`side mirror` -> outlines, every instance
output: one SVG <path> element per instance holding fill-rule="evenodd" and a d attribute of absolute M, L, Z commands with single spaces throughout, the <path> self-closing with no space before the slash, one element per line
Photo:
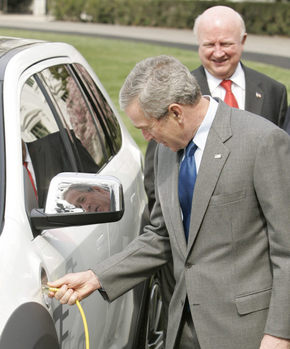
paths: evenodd
<path fill-rule="evenodd" d="M 120 220 L 123 216 L 124 210 L 123 190 L 120 181 L 116 178 L 112 176 L 103 176 L 95 174 L 79 173 L 60 173 L 51 180 L 48 192 L 45 209 L 33 209 L 31 213 L 31 222 L 36 232 L 35 235 L 39 235 L 40 230 L 64 227 L 113 222 Z"/>

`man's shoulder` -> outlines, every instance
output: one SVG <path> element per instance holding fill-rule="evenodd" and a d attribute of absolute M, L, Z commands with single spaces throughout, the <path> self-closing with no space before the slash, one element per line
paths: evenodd
<path fill-rule="evenodd" d="M 206 77 L 204 68 L 201 64 L 199 67 L 191 71 L 191 74 L 195 76 L 196 77 L 201 77 L 199 76 L 205 77 L 205 75 Z"/>
<path fill-rule="evenodd" d="M 238 131 L 238 133 L 248 133 L 250 129 L 252 133 L 257 132 L 258 134 L 262 130 L 280 128 L 272 122 L 261 116 L 246 110 L 239 109 L 230 107 L 225 103 L 221 100 L 217 100 L 219 101 L 219 106 L 216 115 L 216 121 L 214 122 L 216 125 L 216 122 L 221 123 L 224 127 L 227 117 L 232 128 Z"/>
<path fill-rule="evenodd" d="M 196 70 L 191 71 L 191 73 L 195 78 L 199 85 L 201 90 L 201 93 L 205 95 L 209 95 L 210 93 L 210 92 L 209 88 L 205 71 L 203 66 L 202 65 L 195 69 Z"/>
<path fill-rule="evenodd" d="M 248 111 L 233 108 L 232 112 L 231 125 L 240 135 L 243 134 L 246 138 L 248 134 L 259 136 L 273 131 L 277 129 L 283 131 L 279 127 L 269 120 L 261 116 Z"/>
<path fill-rule="evenodd" d="M 274 86 L 280 88 L 285 88 L 285 86 L 280 82 L 276 80 L 265 74 L 253 69 L 248 67 L 244 65 L 242 65 L 243 69 L 244 69 L 246 81 L 248 78 L 254 81 L 258 82 L 258 81 L 262 82 L 267 85 L 272 86 Z"/>

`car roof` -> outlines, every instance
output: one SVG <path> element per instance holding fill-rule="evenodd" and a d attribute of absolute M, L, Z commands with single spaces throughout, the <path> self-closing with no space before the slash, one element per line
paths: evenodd
<path fill-rule="evenodd" d="M 18 48 L 30 45 L 41 42 L 44 42 L 40 40 L 27 39 L 12 37 L 10 37 L 0 36 L 0 58 L 6 54 L 7 53 L 17 48 Z"/>

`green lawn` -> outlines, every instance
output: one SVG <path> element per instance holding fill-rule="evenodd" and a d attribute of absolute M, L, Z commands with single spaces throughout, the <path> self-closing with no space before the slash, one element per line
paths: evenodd
<path fill-rule="evenodd" d="M 147 57 L 162 54 L 166 54 L 174 56 L 187 66 L 191 71 L 200 64 L 198 54 L 193 51 L 179 49 L 162 46 L 120 40 L 102 39 L 93 37 L 77 35 L 68 35 L 20 30 L 0 29 L 0 35 L 13 36 L 40 39 L 50 41 L 59 41 L 68 43 L 76 47 L 86 59 L 99 77 L 119 111 L 118 100 L 118 94 L 123 82 L 127 75 L 133 67 L 135 63 Z M 256 62 L 246 61 L 247 66 L 262 72 L 281 82 L 286 85 L 288 92 L 288 101 L 290 98 L 290 71 L 286 69 L 278 68 L 277 67 Z M 142 137 L 141 132 L 133 128 L 126 116 L 121 112 L 124 121 L 133 137 L 144 153 L 146 147 L 146 142 Z"/>

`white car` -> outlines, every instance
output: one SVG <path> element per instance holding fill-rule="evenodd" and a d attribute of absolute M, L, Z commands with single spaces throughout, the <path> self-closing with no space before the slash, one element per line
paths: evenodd
<path fill-rule="evenodd" d="M 76 306 L 65 306 L 47 297 L 42 287 L 49 280 L 54 280 L 67 273 L 86 270 L 113 254 L 121 250 L 140 233 L 141 220 L 146 204 L 142 173 L 142 155 L 125 128 L 101 83 L 80 53 L 71 46 L 63 43 L 53 43 L 31 40 L 1 37 L 0 42 L 0 245 L 0 349 L 73 349 L 84 348 L 85 338 L 81 317 Z M 141 299 L 146 293 L 141 286 L 110 304 L 104 301 L 97 291 L 81 303 L 88 321 L 91 349 L 106 349 L 137 348 L 141 316 L 140 311 L 145 309 Z M 101 192 L 105 195 L 103 204 L 93 202 L 97 196 Z M 74 190 L 74 195 L 67 195 L 70 189 Z"/>

